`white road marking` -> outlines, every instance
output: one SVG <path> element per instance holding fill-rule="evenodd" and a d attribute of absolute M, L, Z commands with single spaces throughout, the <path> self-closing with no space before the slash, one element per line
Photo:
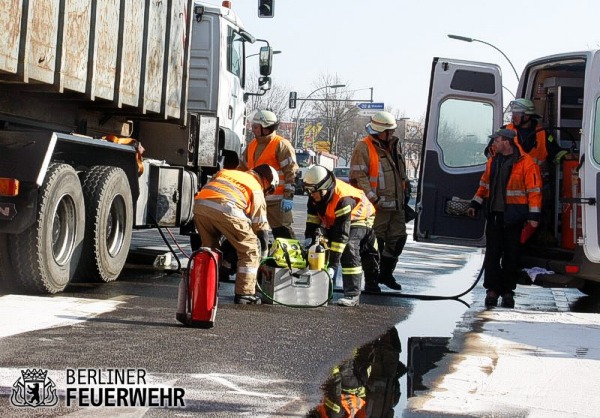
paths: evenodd
<path fill-rule="evenodd" d="M 234 394 L 267 398 L 282 398 L 297 399 L 297 397 L 250 391 L 242 388 L 232 381 L 234 379 L 238 379 L 242 378 L 247 381 L 242 383 L 247 383 L 252 385 L 255 383 L 265 384 L 266 383 L 272 383 L 272 379 L 253 379 L 246 376 L 241 376 L 222 374 L 211 373 L 209 374 L 195 374 L 190 376 L 202 380 L 209 380 L 224 386 L 232 390 Z"/>
<path fill-rule="evenodd" d="M 120 296 L 108 300 L 88 299 L 56 296 L 50 297 L 42 296 L 5 295 L 0 297 L 0 318 L 14 318 L 9 321 L 1 321 L 0 326 L 0 338 L 37 330 L 71 325 L 83 322 L 91 318 L 114 310 L 131 296 Z"/>

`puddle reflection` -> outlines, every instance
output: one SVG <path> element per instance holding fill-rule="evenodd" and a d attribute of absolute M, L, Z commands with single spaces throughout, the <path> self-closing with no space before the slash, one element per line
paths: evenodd
<path fill-rule="evenodd" d="M 448 352 L 449 337 L 408 337 L 408 366 L 401 361 L 402 348 L 397 328 L 392 326 L 385 334 L 356 350 L 353 357 L 344 361 L 333 369 L 330 376 L 322 386 L 323 396 L 322 401 L 305 416 L 309 418 L 344 418 L 348 417 L 363 418 L 389 418 L 395 416 L 396 408 L 401 398 L 401 389 L 400 378 L 407 376 L 407 397 L 415 396 L 415 391 L 427 389 L 422 382 L 423 375 L 436 366 L 437 362 Z"/>

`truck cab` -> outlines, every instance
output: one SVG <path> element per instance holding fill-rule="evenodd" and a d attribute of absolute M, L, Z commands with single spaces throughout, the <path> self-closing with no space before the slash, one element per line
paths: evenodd
<path fill-rule="evenodd" d="M 582 51 L 539 58 L 528 63 L 521 76 L 516 97 L 532 99 L 541 125 L 574 159 L 551 162 L 546 187 L 550 187 L 549 194 L 542 207 L 546 227 L 537 231 L 522 249 L 521 263 L 523 268 L 540 267 L 547 271 L 534 283 L 551 287 L 576 287 L 588 294 L 598 294 L 600 287 L 600 225 L 597 220 L 600 214 L 596 200 L 599 192 L 600 152 L 600 61 L 599 51 Z M 501 70 L 497 65 L 435 57 L 433 61 L 417 200 L 418 216 L 414 231 L 415 240 L 420 241 L 483 247 L 485 243 L 485 219 L 481 213 L 475 218 L 467 217 L 466 211 L 479 183 L 487 158 L 484 152 L 489 135 L 505 123 Z M 528 276 L 524 275 L 522 283 L 527 283 Z"/>

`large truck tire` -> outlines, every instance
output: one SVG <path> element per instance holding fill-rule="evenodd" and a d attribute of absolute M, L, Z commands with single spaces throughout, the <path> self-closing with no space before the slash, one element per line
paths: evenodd
<path fill-rule="evenodd" d="M 85 214 L 84 200 L 81 185 L 76 172 L 69 164 L 51 163 L 48 169 L 45 181 L 39 191 L 38 208 L 36 222 L 21 234 L 12 235 L 8 244 L 12 267 L 20 283 L 26 292 L 41 293 L 55 293 L 63 291 L 74 275 L 79 262 L 84 234 Z"/>
<path fill-rule="evenodd" d="M 95 166 L 82 175 L 82 185 L 86 210 L 86 224 L 83 250 L 77 274 L 77 279 L 105 282 L 115 281 L 120 274 L 126 261 L 130 246 L 132 236 L 133 216 L 133 201 L 130 187 L 125 173 L 121 168 L 106 166 Z"/>
<path fill-rule="evenodd" d="M 9 256 L 8 251 L 8 234 L 0 234 L 0 284 L 4 286 L 8 283 L 13 279 L 14 273 L 11 272 L 11 265 Z"/>

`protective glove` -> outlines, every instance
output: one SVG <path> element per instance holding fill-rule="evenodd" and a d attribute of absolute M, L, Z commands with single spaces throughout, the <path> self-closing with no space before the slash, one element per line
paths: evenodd
<path fill-rule="evenodd" d="M 294 205 L 293 204 L 293 200 L 283 198 L 285 199 L 282 199 L 280 207 L 282 212 L 286 213 L 292 210 Z"/>
<path fill-rule="evenodd" d="M 338 271 L 338 267 L 331 267 L 331 266 L 327 268 L 327 272 L 330 278 L 335 282 L 335 279 Z"/>

